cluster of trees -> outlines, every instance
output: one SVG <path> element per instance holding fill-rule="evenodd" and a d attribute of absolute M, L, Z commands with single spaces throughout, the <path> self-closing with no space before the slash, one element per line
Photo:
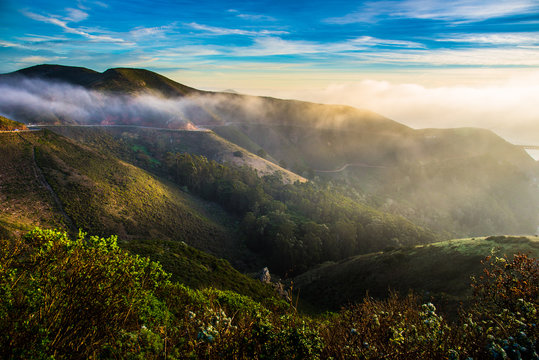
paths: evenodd
<path fill-rule="evenodd" d="M 168 153 L 163 164 L 167 173 L 175 182 L 201 197 L 218 203 L 241 218 L 241 230 L 246 239 L 247 245 L 253 250 L 265 255 L 273 270 L 281 274 L 301 272 L 314 264 L 329 260 L 336 260 L 356 254 L 379 250 L 389 247 L 426 243 L 435 240 L 433 235 L 400 217 L 384 214 L 363 205 L 326 185 L 319 185 L 311 182 L 286 184 L 278 173 L 260 177 L 255 170 L 247 167 L 236 167 L 218 163 L 201 156 L 184 153 Z"/>
<path fill-rule="evenodd" d="M 383 301 L 369 299 L 334 314 L 313 318 L 298 313 L 294 307 L 276 299 L 265 306 L 237 293 L 210 289 L 194 290 L 184 285 L 171 282 L 159 264 L 131 254 L 119 248 L 114 237 L 107 238 L 89 237 L 82 233 L 72 239 L 63 232 L 36 229 L 23 237 L 0 241 L 0 358 L 5 359 L 224 359 L 483 359 L 537 359 L 538 341 L 539 262 L 522 254 L 509 258 L 493 258 L 486 261 L 484 274 L 474 282 L 475 299 L 456 322 L 449 322 L 438 312 L 433 304 L 421 304 L 412 296 L 404 298 L 395 295 Z"/>

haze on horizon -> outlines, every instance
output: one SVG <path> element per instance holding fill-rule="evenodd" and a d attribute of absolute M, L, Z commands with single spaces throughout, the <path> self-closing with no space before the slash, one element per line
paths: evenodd
<path fill-rule="evenodd" d="M 539 2 L 532 0 L 516 0 L 509 2 L 460 0 L 449 2 L 434 0 L 331 2 L 317 0 L 292 2 L 278 1 L 175 2 L 163 0 L 158 2 L 81 0 L 77 1 L 7 0 L 0 3 L 0 53 L 3 59 L 0 69 L 3 73 L 42 63 L 82 66 L 101 71 L 114 67 L 138 67 L 158 72 L 186 85 L 209 90 L 233 89 L 242 93 L 290 98 L 326 103 L 340 103 L 371 110 L 415 128 L 476 126 L 490 129 L 514 143 L 539 144 L 539 17 Z"/>

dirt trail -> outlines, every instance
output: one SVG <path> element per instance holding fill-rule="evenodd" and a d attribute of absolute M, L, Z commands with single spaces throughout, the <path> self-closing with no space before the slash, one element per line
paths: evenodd
<path fill-rule="evenodd" d="M 33 143 L 29 140 L 24 137 L 20 134 L 18 134 L 20 138 L 31 146 L 31 152 L 33 167 L 34 174 L 36 179 L 50 194 L 55 204 L 57 209 L 60 213 L 64 219 L 65 224 L 69 227 L 70 230 L 74 232 L 77 230 L 74 223 L 70 217 L 65 211 L 61 202 L 61 201 L 53 189 L 47 181 L 44 175 L 42 170 L 37 163 L 35 156 L 35 147 Z"/>

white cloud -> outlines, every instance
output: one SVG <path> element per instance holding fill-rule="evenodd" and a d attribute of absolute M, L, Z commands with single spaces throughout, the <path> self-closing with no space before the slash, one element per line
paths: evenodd
<path fill-rule="evenodd" d="M 61 27 L 65 32 L 82 36 L 92 41 L 96 42 L 100 42 L 117 43 L 125 45 L 134 45 L 120 38 L 116 38 L 109 35 L 96 35 L 89 33 L 89 32 L 79 28 L 74 28 L 67 25 L 67 21 L 61 20 L 57 17 L 53 16 L 45 16 L 31 12 L 27 11 L 23 11 L 24 15 L 34 20 L 55 25 Z"/>
<path fill-rule="evenodd" d="M 33 34 L 27 34 L 24 36 L 15 38 L 18 40 L 35 43 L 47 42 L 56 41 L 63 41 L 68 39 L 64 36 L 52 36 Z"/>
<path fill-rule="evenodd" d="M 539 32 L 531 33 L 491 33 L 469 34 L 456 34 L 448 35 L 435 40 L 442 42 L 458 42 L 482 44 L 503 45 L 531 45 L 539 43 Z"/>
<path fill-rule="evenodd" d="M 228 50 L 232 54 L 236 54 L 239 56 L 261 56 L 284 55 L 324 54 L 326 55 L 358 52 L 358 57 L 363 52 L 377 46 L 390 46 L 393 48 L 424 48 L 424 45 L 414 42 L 386 39 L 380 39 L 368 36 L 360 37 L 340 42 L 330 43 L 321 43 L 309 41 L 287 40 L 277 37 L 264 36 L 256 38 L 253 45 L 249 46 L 223 48 L 222 51 Z"/>
<path fill-rule="evenodd" d="M 479 21 L 499 17 L 507 16 L 524 13 L 538 6 L 537 2 L 533 0 L 492 1 L 488 0 L 458 0 L 452 1 L 434 0 L 409 0 L 401 3 L 401 8 L 395 13 L 404 17 L 428 19 L 448 20 Z"/>
<path fill-rule="evenodd" d="M 416 42 L 397 40 L 385 39 L 381 39 L 368 36 L 362 36 L 349 41 L 350 44 L 358 44 L 366 46 L 389 46 L 396 47 L 417 48 L 424 48 L 424 45 Z"/>
<path fill-rule="evenodd" d="M 59 60 L 64 58 L 66 57 L 53 56 L 55 57 L 37 56 L 30 56 L 19 59 L 20 64 L 21 63 L 25 63 L 25 64 L 29 63 L 36 64 L 40 64 Z"/>
<path fill-rule="evenodd" d="M 155 27 L 137 27 L 133 29 L 128 33 L 136 38 L 148 37 L 149 36 L 154 37 L 158 37 L 162 38 L 170 31 L 175 28 L 175 24 L 163 26 Z"/>
<path fill-rule="evenodd" d="M 406 18 L 427 19 L 462 22 L 482 21 L 487 19 L 526 13 L 539 7 L 536 1 L 532 0 L 495 1 L 485 0 L 456 0 L 452 1 L 438 0 L 415 0 L 393 1 L 371 1 L 364 4 L 356 11 L 340 17 L 334 17 L 323 20 L 327 23 L 338 24 L 347 24 L 361 22 L 371 22 L 383 17 Z"/>
<path fill-rule="evenodd" d="M 68 12 L 68 16 L 63 18 L 68 22 L 79 22 L 84 20 L 88 17 L 88 13 L 85 12 L 79 9 L 67 8 L 66 11 Z"/>
<path fill-rule="evenodd" d="M 214 35 L 239 35 L 254 36 L 277 35 L 285 34 L 289 33 L 285 31 L 271 30 L 265 30 L 255 31 L 249 30 L 235 29 L 216 27 L 204 25 L 193 22 L 192 23 L 184 24 L 196 30 L 203 31 L 209 34 Z"/>
<path fill-rule="evenodd" d="M 21 44 L 5 41 L 0 40 L 0 47 L 12 48 L 25 49 L 29 49 L 29 47 L 23 44 Z"/>
<path fill-rule="evenodd" d="M 357 60 L 364 63 L 389 64 L 415 64 L 431 66 L 451 66 L 455 65 L 462 66 L 539 66 L 539 49 L 535 48 L 500 49 L 492 48 L 488 49 L 436 50 L 423 50 L 389 51 L 366 52 L 357 55 Z"/>

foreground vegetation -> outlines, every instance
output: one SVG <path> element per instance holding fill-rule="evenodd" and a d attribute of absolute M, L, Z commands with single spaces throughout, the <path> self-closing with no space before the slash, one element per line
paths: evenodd
<path fill-rule="evenodd" d="M 537 260 L 516 254 L 513 258 L 488 258 L 484 263 L 484 274 L 473 281 L 474 300 L 457 322 L 447 322 L 430 303 L 421 305 L 414 296 L 402 297 L 394 295 L 385 301 L 366 300 L 336 313 L 319 318 L 311 318 L 297 313 L 291 305 L 275 299 L 263 304 L 233 292 L 210 289 L 194 290 L 184 285 L 171 282 L 168 275 L 159 264 L 119 249 L 115 237 L 101 238 L 80 233 L 75 239 L 60 231 L 35 229 L 23 237 L 0 242 L 0 358 L 59 359 L 63 358 L 148 359 L 330 359 L 469 359 L 536 359 L 538 342 L 539 265 Z"/>
<path fill-rule="evenodd" d="M 410 288 L 425 301 L 435 301 L 438 308 L 455 316 L 461 303 L 466 302 L 472 292 L 468 284 L 470 277 L 479 275 L 482 270 L 480 261 L 488 255 L 499 256 L 521 252 L 535 258 L 539 258 L 539 238 L 531 236 L 490 236 L 492 237 L 458 239 L 408 247 L 388 248 L 381 252 L 355 256 L 338 262 L 327 262 L 311 269 L 293 279 L 294 287 L 301 290 L 301 298 L 317 309 L 337 310 L 344 304 L 351 303 L 355 299 L 362 298 L 367 294 L 375 298 L 388 298 L 391 289 L 405 294 Z"/>

